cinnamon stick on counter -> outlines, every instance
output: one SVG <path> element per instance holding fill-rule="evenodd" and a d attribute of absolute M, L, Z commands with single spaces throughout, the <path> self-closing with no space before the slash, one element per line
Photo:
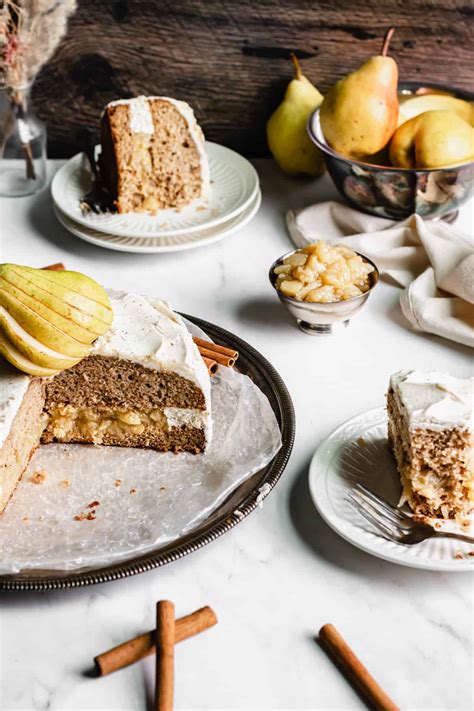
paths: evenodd
<path fill-rule="evenodd" d="M 152 630 L 125 642 L 95 657 L 94 662 L 100 675 L 104 676 L 136 662 L 149 655 L 156 653 L 156 631 Z M 217 624 L 217 618 L 215 612 L 207 606 L 197 610 L 191 614 L 176 620 L 175 627 L 175 643 L 181 642 L 206 630 Z"/>
<path fill-rule="evenodd" d="M 156 711 L 173 711 L 174 685 L 174 656 L 175 634 L 175 611 L 174 605 L 171 601 L 165 600 L 157 602 L 156 613 L 156 668 L 155 691 L 155 707 Z"/>
<path fill-rule="evenodd" d="M 319 630 L 319 638 L 323 644 L 343 671 L 369 701 L 377 711 L 399 711 L 399 707 L 393 702 L 378 684 L 354 653 L 332 624 L 326 624 Z"/>

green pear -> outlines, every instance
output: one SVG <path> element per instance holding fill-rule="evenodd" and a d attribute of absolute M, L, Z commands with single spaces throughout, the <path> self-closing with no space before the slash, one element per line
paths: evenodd
<path fill-rule="evenodd" d="M 434 169 L 457 165 L 474 160 L 474 128 L 454 111 L 432 110 L 423 113 L 405 122 L 398 128 L 393 137 L 390 146 L 390 159 L 393 166 L 405 168 Z"/>
<path fill-rule="evenodd" d="M 371 57 L 356 70 L 337 82 L 326 94 L 320 110 L 320 118 L 322 131 L 327 142 L 338 153 L 353 159 L 363 159 L 377 153 L 387 145 L 397 126 L 399 105 L 397 92 L 398 78 L 398 70 L 396 62 L 387 56 L 388 46 L 395 28 L 390 28 L 386 33 L 380 55 Z"/>
<path fill-rule="evenodd" d="M 267 124 L 267 138 L 269 147 L 278 164 L 283 171 L 290 175 L 302 175 L 317 176 L 323 174 L 325 167 L 323 158 L 320 152 L 312 142 L 307 133 L 307 122 L 309 117 L 322 103 L 323 97 L 314 85 L 303 75 L 296 56 L 291 54 L 295 75 L 288 85 L 283 101 L 271 116 Z"/>
<path fill-rule="evenodd" d="M 449 95 L 433 94 L 423 94 L 425 95 L 414 96 L 407 99 L 400 103 L 399 117 L 398 124 L 399 126 L 408 120 L 417 116 L 422 113 L 433 110 L 444 110 L 453 111 L 474 127 L 474 105 L 469 102 Z"/>
<path fill-rule="evenodd" d="M 73 366 L 90 353 L 93 342 L 109 328 L 113 317 L 110 301 L 105 290 L 92 279 L 76 272 L 39 270 L 18 265 L 4 264 L 0 267 L 0 352 L 15 366 L 33 375 L 50 374 Z"/>

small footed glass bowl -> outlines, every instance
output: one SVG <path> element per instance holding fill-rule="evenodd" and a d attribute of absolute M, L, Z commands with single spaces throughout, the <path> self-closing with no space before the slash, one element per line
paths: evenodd
<path fill-rule="evenodd" d="M 283 255 L 272 264 L 269 273 L 269 279 L 280 300 L 297 321 L 299 328 L 308 335 L 316 336 L 329 335 L 349 324 L 350 318 L 356 315 L 361 309 L 379 280 L 379 271 L 374 262 L 362 254 L 355 252 L 365 261 L 374 266 L 374 271 L 369 274 L 370 286 L 367 292 L 355 297 L 342 301 L 326 303 L 314 303 L 302 301 L 284 295 L 276 286 L 277 276 L 274 272 L 275 267 L 280 266 L 284 259 L 294 254 L 297 250 L 293 250 Z"/>
<path fill-rule="evenodd" d="M 332 149 L 325 140 L 320 123 L 319 108 L 310 117 L 308 123 L 308 133 L 311 140 L 321 151 L 328 171 L 342 197 L 357 209 L 363 212 L 394 220 L 402 220 L 414 213 L 428 219 L 443 219 L 451 223 L 456 217 L 458 208 L 470 198 L 474 189 L 474 161 L 439 169 L 409 169 L 392 167 L 388 165 L 378 165 L 350 159 Z M 467 92 L 440 85 L 431 84 L 427 86 L 412 82 L 400 82 L 399 87 L 399 95 L 414 96 L 419 92 L 442 91 L 467 101 L 474 101 L 474 95 Z"/>

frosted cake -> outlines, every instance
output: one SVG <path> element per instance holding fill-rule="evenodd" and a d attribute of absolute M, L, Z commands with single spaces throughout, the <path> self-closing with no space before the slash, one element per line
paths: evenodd
<path fill-rule="evenodd" d="M 389 443 L 395 457 L 403 489 L 401 504 L 407 501 L 414 513 L 444 519 L 464 517 L 474 509 L 474 473 L 472 416 L 473 410 L 473 379 L 460 379 L 438 372 L 401 371 L 391 376 L 387 398 Z"/>
<path fill-rule="evenodd" d="M 132 99 L 113 101 L 106 106 L 101 121 L 101 151 L 99 162 L 101 175 L 119 213 L 144 212 L 154 214 L 159 210 L 167 208 L 180 208 L 205 195 L 209 189 L 209 169 L 204 144 L 204 136 L 197 122 L 192 109 L 187 103 L 166 97 L 150 97 L 140 96 Z"/>

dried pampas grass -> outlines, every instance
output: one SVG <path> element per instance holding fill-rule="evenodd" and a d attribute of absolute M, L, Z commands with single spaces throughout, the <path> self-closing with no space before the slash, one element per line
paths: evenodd
<path fill-rule="evenodd" d="M 77 0 L 0 0 L 0 86 L 15 92 L 32 81 L 46 62 L 50 59 L 66 31 L 68 18 L 76 10 Z"/>

